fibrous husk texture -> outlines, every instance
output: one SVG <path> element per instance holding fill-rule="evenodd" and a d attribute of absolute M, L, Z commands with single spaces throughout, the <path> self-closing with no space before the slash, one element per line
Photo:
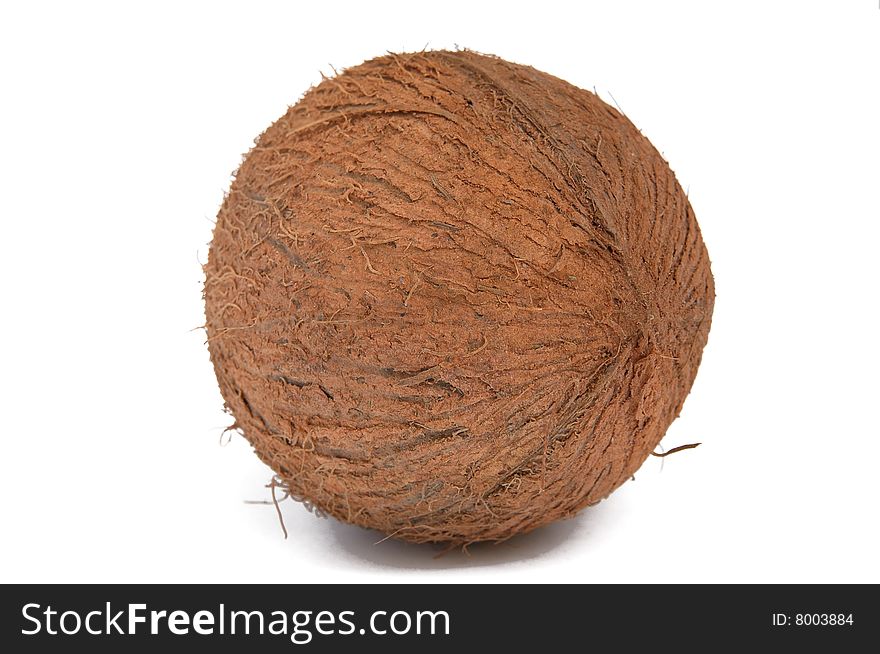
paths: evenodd
<path fill-rule="evenodd" d="M 715 295 L 709 261 L 693 211 L 668 165 L 626 117 L 590 93 L 529 67 L 466 51 L 386 55 L 324 80 L 262 135 L 239 169 L 218 217 L 206 269 L 205 299 L 209 348 L 226 405 L 261 459 L 280 476 L 292 495 L 337 518 L 407 540 L 458 543 L 503 539 L 573 514 L 605 497 L 633 474 L 664 435 L 692 386 L 709 330 Z"/>

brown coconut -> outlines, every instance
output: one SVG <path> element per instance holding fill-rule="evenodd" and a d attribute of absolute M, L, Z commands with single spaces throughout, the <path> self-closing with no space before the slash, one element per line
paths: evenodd
<path fill-rule="evenodd" d="M 226 406 L 260 458 L 274 470 L 291 495 L 341 520 L 406 540 L 461 543 L 504 539 L 566 517 L 606 497 L 637 470 L 677 416 L 694 380 L 710 326 L 715 294 L 709 260 L 691 205 L 666 162 L 626 117 L 591 93 L 529 67 L 466 51 L 385 55 L 322 81 L 262 135 L 239 169 L 218 216 L 206 271 L 205 300 L 210 353 Z"/>

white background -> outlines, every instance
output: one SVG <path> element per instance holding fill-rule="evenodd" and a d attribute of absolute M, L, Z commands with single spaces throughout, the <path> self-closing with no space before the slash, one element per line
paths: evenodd
<path fill-rule="evenodd" d="M 236 3 L 5 3 L 0 11 L 0 280 L 0 408 L 0 582 L 274 581 L 880 582 L 877 470 L 880 452 L 877 264 L 880 232 L 880 12 L 876 0 L 764 2 L 542 2 L 531 4 L 472 2 Z M 717 287 L 715 320 L 696 386 L 662 446 L 702 441 L 703 446 L 661 460 L 653 458 L 611 498 L 576 518 L 504 544 L 436 558 L 432 549 L 378 541 L 378 535 L 313 516 L 292 501 L 282 504 L 290 539 L 283 540 L 274 507 L 245 500 L 267 500 L 269 474 L 239 435 L 221 448 L 220 433 L 228 424 L 204 343 L 200 262 L 205 260 L 213 220 L 233 171 L 258 134 L 325 74 L 386 52 L 457 45 L 535 66 L 615 101 L 666 156 L 691 198 L 712 258 Z"/>

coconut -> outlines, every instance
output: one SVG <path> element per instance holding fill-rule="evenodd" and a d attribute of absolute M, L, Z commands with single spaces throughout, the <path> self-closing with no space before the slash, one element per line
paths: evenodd
<path fill-rule="evenodd" d="M 437 51 L 383 56 L 324 80 L 261 135 L 239 169 L 219 213 L 205 271 L 206 329 L 219 387 L 237 426 L 292 496 L 333 517 L 410 541 L 462 544 L 507 538 L 569 516 L 607 496 L 638 469 L 679 414 L 696 374 L 710 326 L 715 294 L 709 259 L 689 201 L 664 159 L 626 117 L 591 93 L 535 69 L 467 51 Z"/>

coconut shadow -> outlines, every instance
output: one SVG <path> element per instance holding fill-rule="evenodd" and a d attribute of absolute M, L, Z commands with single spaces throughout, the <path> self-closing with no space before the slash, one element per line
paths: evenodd
<path fill-rule="evenodd" d="M 328 525 L 332 535 L 343 550 L 354 557 L 381 567 L 401 569 L 435 570 L 486 567 L 520 562 L 544 556 L 558 548 L 579 532 L 585 531 L 587 523 L 599 519 L 600 504 L 582 512 L 573 518 L 554 523 L 523 535 L 519 535 L 500 543 L 479 543 L 468 547 L 466 552 L 460 549 L 446 550 L 446 546 L 431 544 L 413 544 L 391 539 L 383 540 L 383 535 L 378 532 L 331 520 Z"/>

